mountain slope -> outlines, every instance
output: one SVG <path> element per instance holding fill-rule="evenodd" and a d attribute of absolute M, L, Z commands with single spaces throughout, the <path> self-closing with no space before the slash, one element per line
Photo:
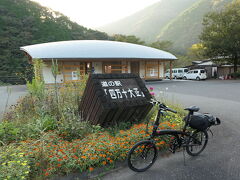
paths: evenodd
<path fill-rule="evenodd" d="M 67 40 L 86 39 L 109 39 L 109 36 L 105 33 L 88 29 L 75 23 L 71 21 L 65 16 L 62 14 L 41 6 L 37 3 L 27 0 L 0 0 L 0 81 L 9 81 L 10 77 L 14 77 L 15 81 L 19 79 L 19 75 L 16 75 L 16 73 L 26 75 L 25 71 L 27 66 L 28 66 L 27 59 L 19 49 L 21 46 L 34 44 L 39 43 L 55 41 Z"/>
<path fill-rule="evenodd" d="M 198 36 L 199 36 L 202 30 L 202 24 L 203 16 L 207 13 L 211 11 L 216 11 L 222 9 L 222 7 L 226 4 L 231 2 L 233 0 L 202 0 L 198 1 L 186 10 L 182 12 L 179 16 L 172 21 L 167 24 L 162 30 L 157 37 L 157 39 L 162 40 L 168 40 L 174 42 L 174 49 L 181 53 L 182 52 L 186 51 L 192 44 L 199 42 Z"/>
<path fill-rule="evenodd" d="M 196 0 L 162 0 L 162 1 L 154 4 L 130 16 L 118 21 L 99 28 L 97 28 L 111 34 L 118 34 L 135 35 L 139 37 L 140 37 L 146 41 L 154 41 L 161 30 L 168 22 L 177 17 L 180 13 L 193 4 Z"/>
<path fill-rule="evenodd" d="M 109 33 L 114 34 L 120 33 L 125 34 L 130 34 L 135 35 L 146 41 L 167 40 L 173 42 L 173 47 L 175 51 L 181 53 L 185 53 L 188 48 L 193 44 L 199 42 L 198 37 L 201 32 L 202 28 L 202 20 L 204 15 L 209 12 L 221 9 L 224 5 L 234 0 L 162 0 L 162 1 L 144 9 L 143 10 L 124 19 L 110 24 L 100 28 L 102 30 Z"/>

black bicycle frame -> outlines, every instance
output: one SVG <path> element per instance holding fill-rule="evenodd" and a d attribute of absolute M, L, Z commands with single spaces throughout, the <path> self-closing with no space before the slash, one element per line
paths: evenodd
<path fill-rule="evenodd" d="M 160 106 L 158 112 L 155 123 L 154 124 L 153 131 L 151 135 L 151 138 L 153 138 L 157 136 L 166 135 L 172 135 L 176 137 L 179 142 L 179 135 L 181 135 L 181 137 L 186 136 L 190 136 L 190 133 L 185 131 L 187 130 L 186 129 L 188 125 L 190 116 L 191 114 L 191 112 L 189 112 L 189 113 L 185 122 L 185 123 L 184 127 L 182 131 L 178 130 L 172 130 L 168 129 L 164 130 L 157 130 L 160 123 L 161 116 L 163 116 L 163 112 L 161 111 L 162 109 Z"/>

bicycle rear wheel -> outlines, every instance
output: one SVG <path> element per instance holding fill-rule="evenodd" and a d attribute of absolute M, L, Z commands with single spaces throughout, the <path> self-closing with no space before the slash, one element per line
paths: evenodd
<path fill-rule="evenodd" d="M 143 141 L 141 141 L 134 145 L 130 151 L 129 150 L 127 161 L 128 161 L 128 165 L 130 169 L 136 172 L 141 172 L 145 171 L 151 167 L 154 163 L 156 161 L 157 155 L 158 154 L 157 149 L 154 143 L 151 142 L 153 141 L 147 140 Z"/>
<path fill-rule="evenodd" d="M 193 136 L 190 136 L 187 142 L 186 147 L 186 151 L 189 155 L 194 156 L 196 156 L 200 154 L 205 148 L 207 144 L 208 140 L 208 135 L 207 131 L 194 131 L 192 135 Z"/>

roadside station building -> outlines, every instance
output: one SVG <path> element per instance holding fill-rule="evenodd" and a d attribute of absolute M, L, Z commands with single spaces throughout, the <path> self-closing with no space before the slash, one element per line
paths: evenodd
<path fill-rule="evenodd" d="M 30 64 L 35 59 L 43 59 L 44 65 L 42 72 L 43 78 L 46 84 L 54 83 L 54 78 L 51 71 L 52 60 L 57 60 L 59 69 L 59 73 L 57 77 L 57 83 L 66 83 L 81 80 L 82 76 L 88 73 L 133 73 L 137 74 L 142 78 L 146 80 L 156 80 L 163 79 L 167 63 L 170 63 L 170 70 L 172 67 L 172 62 L 177 59 L 175 56 L 167 52 L 153 48 L 129 43 L 113 41 L 93 40 L 76 40 L 72 41 L 67 41 L 53 42 L 26 46 L 19 48 L 28 56 Z"/>

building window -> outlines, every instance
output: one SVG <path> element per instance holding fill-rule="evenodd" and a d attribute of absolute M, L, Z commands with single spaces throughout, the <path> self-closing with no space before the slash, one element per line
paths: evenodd
<path fill-rule="evenodd" d="M 77 71 L 72 71 L 72 80 L 78 80 L 78 75 Z"/>
<path fill-rule="evenodd" d="M 114 62 L 103 62 L 103 72 L 106 73 L 123 73 L 121 72 L 125 71 L 126 67 L 125 66 L 127 65 L 122 65 L 121 61 L 118 61 Z"/>

